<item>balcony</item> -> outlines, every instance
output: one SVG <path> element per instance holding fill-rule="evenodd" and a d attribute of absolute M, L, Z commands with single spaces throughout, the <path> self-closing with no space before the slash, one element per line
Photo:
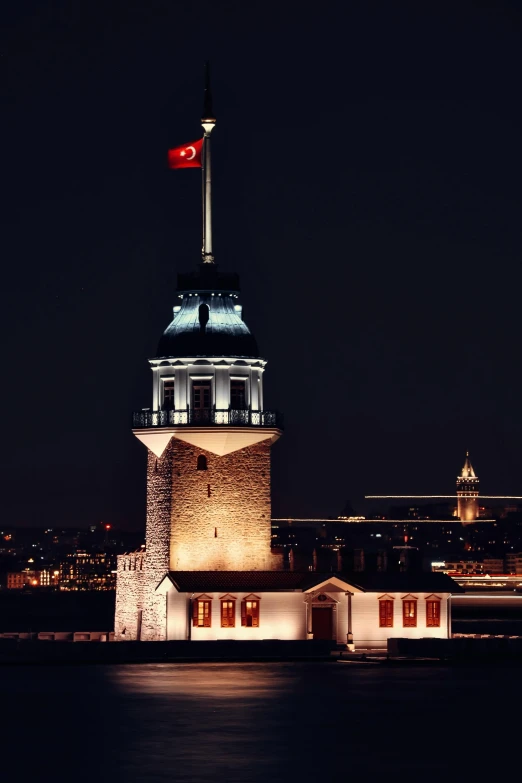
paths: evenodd
<path fill-rule="evenodd" d="M 166 410 L 153 411 L 149 409 L 133 412 L 132 421 L 133 429 L 146 429 L 151 428 L 195 426 L 228 426 L 274 428 L 283 429 L 283 416 L 275 411 L 267 411 L 203 409 Z"/>

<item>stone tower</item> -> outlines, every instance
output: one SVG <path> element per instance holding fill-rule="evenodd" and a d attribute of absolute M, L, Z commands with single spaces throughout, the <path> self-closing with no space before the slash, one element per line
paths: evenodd
<path fill-rule="evenodd" d="M 238 275 L 221 272 L 214 260 L 212 245 L 210 156 L 210 134 L 215 124 L 207 81 L 203 126 L 203 239 L 202 262 L 193 272 L 179 275 L 173 318 L 160 340 L 155 357 L 149 361 L 152 371 L 152 406 L 133 414 L 133 433 L 147 448 L 147 496 L 146 551 L 119 557 L 118 568 L 115 628 L 115 639 L 161 640 L 165 638 L 165 596 L 156 594 L 154 590 L 169 570 L 183 571 L 242 570 L 274 570 L 282 567 L 282 558 L 271 553 L 270 445 L 282 434 L 279 416 L 263 407 L 263 377 L 266 364 L 243 318 Z"/>
<path fill-rule="evenodd" d="M 466 457 L 464 465 L 460 474 L 457 478 L 456 486 L 457 492 L 458 506 L 457 513 L 460 520 L 465 524 L 471 523 L 477 519 L 479 514 L 479 480 L 471 464 L 469 457 L 469 452 L 466 452 Z"/>

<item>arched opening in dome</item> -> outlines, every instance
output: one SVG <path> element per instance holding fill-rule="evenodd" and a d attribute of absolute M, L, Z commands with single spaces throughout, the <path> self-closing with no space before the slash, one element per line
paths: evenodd
<path fill-rule="evenodd" d="M 209 318 L 209 306 L 206 304 L 200 304 L 198 312 L 199 321 L 200 325 L 200 331 L 204 334 Z"/>
<path fill-rule="evenodd" d="M 202 455 L 199 455 L 197 459 L 197 470 L 207 470 L 207 460 L 206 456 Z"/>

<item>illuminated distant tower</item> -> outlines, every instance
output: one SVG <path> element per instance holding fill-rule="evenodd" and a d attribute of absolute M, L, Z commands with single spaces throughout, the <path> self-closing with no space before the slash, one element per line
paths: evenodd
<path fill-rule="evenodd" d="M 479 514 L 479 480 L 471 464 L 469 457 L 469 452 L 466 452 L 466 457 L 464 465 L 460 474 L 457 478 L 456 484 L 458 503 L 458 517 L 464 524 L 471 523 L 477 519 Z"/>
<path fill-rule="evenodd" d="M 207 73 L 203 119 L 203 236 L 202 261 L 194 271 L 179 275 L 173 318 L 160 340 L 156 354 L 149 362 L 152 372 L 152 406 L 134 414 L 133 433 L 147 447 L 147 511 L 145 552 L 119 557 L 118 566 L 115 629 L 115 639 L 161 640 L 165 638 L 166 597 L 155 590 L 168 571 L 267 571 L 282 568 L 282 557 L 271 552 L 270 452 L 272 443 L 280 437 L 281 425 L 277 413 L 263 409 L 263 378 L 266 362 L 260 355 L 254 337 L 243 320 L 238 275 L 221 272 L 214 260 L 212 241 L 210 137 L 216 121 L 213 114 Z"/>

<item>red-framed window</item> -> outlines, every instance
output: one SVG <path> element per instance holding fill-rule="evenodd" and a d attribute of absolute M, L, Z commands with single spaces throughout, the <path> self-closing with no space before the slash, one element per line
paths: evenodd
<path fill-rule="evenodd" d="M 251 595 L 242 600 L 241 607 L 241 625 L 247 627 L 259 627 L 260 615 L 260 601 L 258 597 Z"/>
<path fill-rule="evenodd" d="M 393 627 L 394 603 L 392 599 L 379 599 L 379 627 Z"/>
<path fill-rule="evenodd" d="M 193 603 L 193 627 L 211 627 L 211 600 L 206 598 L 199 599 L 195 599 Z"/>
<path fill-rule="evenodd" d="M 411 598 L 404 598 L 403 601 L 403 627 L 417 627 L 417 599 Z"/>
<path fill-rule="evenodd" d="M 235 618 L 236 610 L 235 612 L 236 601 L 232 599 L 227 598 L 221 600 L 221 628 L 231 628 L 235 627 Z"/>
<path fill-rule="evenodd" d="M 441 617 L 441 603 L 440 599 L 426 599 L 426 627 L 440 627 Z"/>

